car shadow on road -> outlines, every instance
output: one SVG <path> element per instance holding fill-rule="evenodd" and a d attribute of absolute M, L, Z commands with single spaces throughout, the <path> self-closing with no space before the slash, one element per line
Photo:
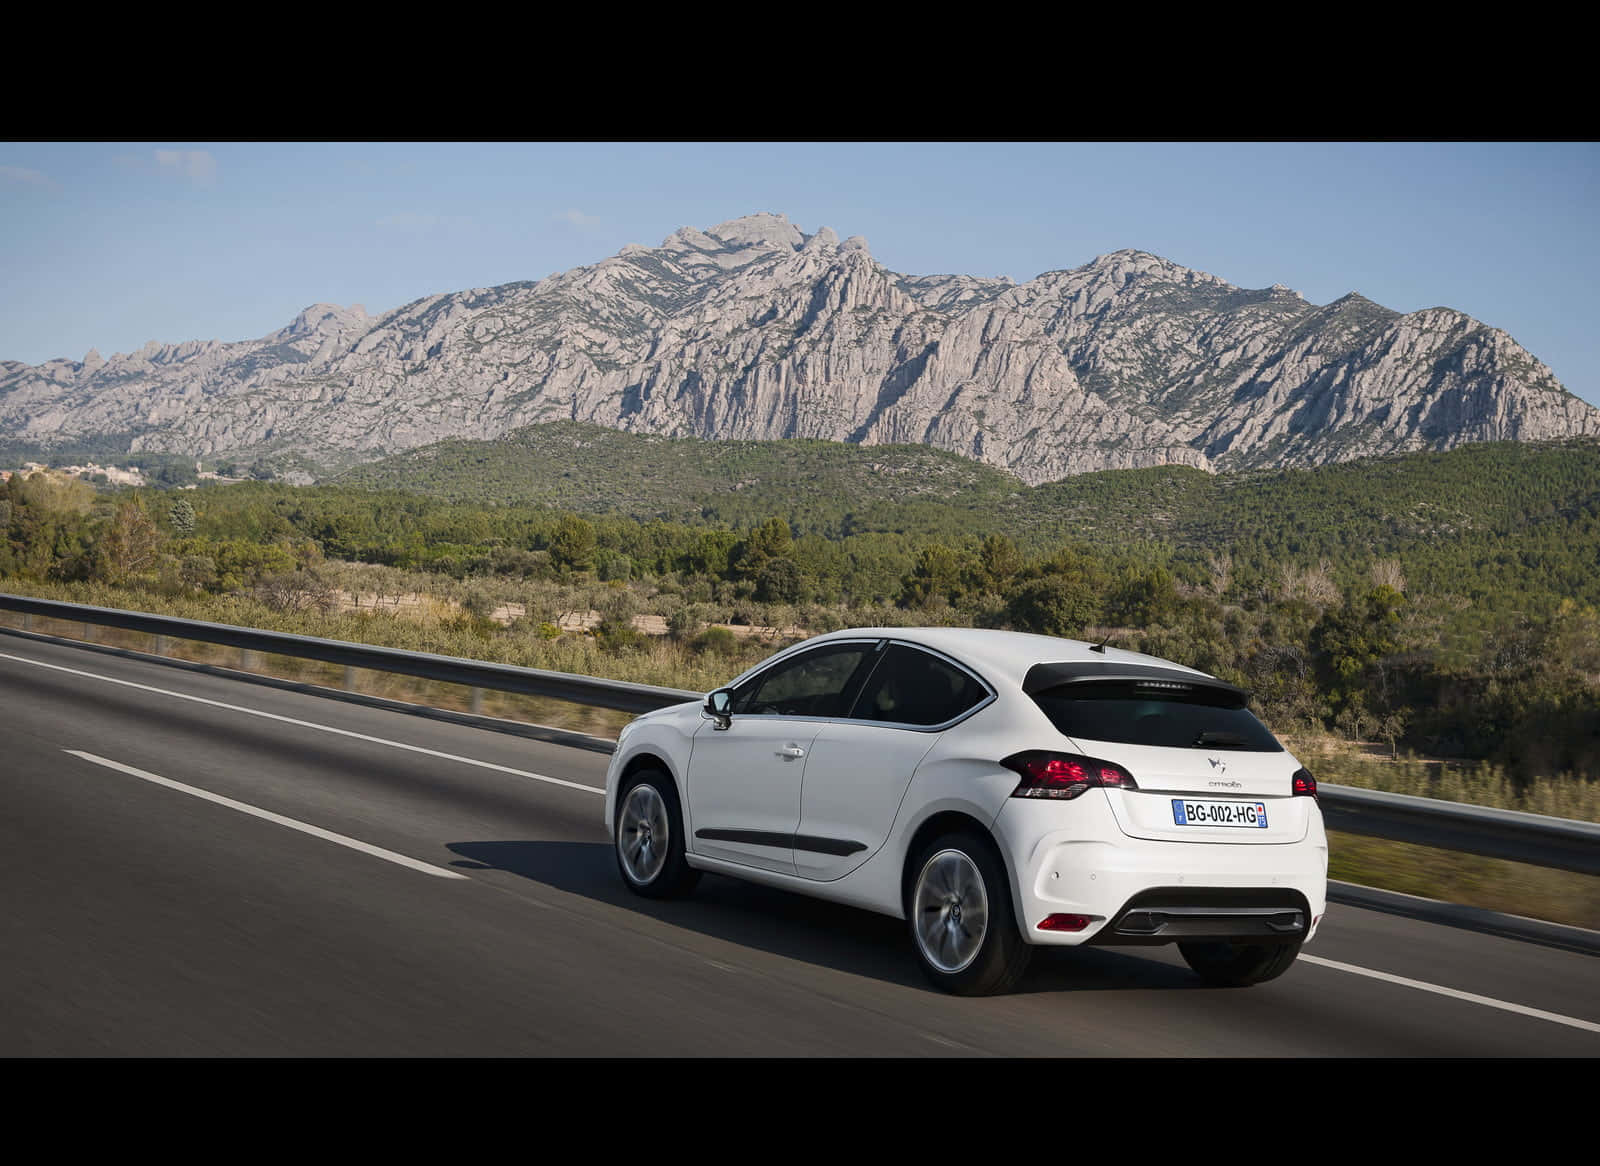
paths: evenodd
<path fill-rule="evenodd" d="M 448 849 L 461 857 L 453 866 L 504 871 L 544 885 L 718 939 L 812 964 L 921 990 L 934 991 L 919 970 L 905 923 L 901 920 L 723 876 L 706 874 L 688 898 L 666 901 L 643 899 L 623 887 L 610 844 L 560 841 L 479 841 L 448 844 Z M 1204 985 L 1189 970 L 1132 953 L 1100 948 L 1058 949 L 1040 948 L 1017 992 L 1024 993 L 1107 990 L 1198 989 Z"/>

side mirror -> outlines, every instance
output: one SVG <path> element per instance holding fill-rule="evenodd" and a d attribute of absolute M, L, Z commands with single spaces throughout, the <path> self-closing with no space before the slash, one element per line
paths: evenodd
<path fill-rule="evenodd" d="M 727 730 L 731 725 L 731 689 L 718 689 L 708 695 L 703 712 L 717 722 L 715 726 L 717 730 Z"/>

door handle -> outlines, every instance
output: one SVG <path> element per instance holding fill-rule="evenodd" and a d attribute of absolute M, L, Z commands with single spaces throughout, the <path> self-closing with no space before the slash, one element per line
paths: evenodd
<path fill-rule="evenodd" d="M 796 744 L 789 744 L 777 750 L 776 755 L 788 759 L 797 759 L 805 756 L 805 750 Z"/>

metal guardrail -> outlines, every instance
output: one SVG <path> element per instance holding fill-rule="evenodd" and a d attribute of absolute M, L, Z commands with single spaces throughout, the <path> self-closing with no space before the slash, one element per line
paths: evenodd
<path fill-rule="evenodd" d="M 1318 792 L 1326 826 L 1332 830 L 1410 843 L 1592 875 L 1600 874 L 1600 824 L 1414 796 L 1322 783 Z"/>
<path fill-rule="evenodd" d="M 0 593 L 0 610 L 86 624 L 237 647 L 242 651 L 272 653 L 480 688 L 551 698 L 638 714 L 701 697 L 702 693 L 235 626 Z M 1329 829 L 1594 875 L 1600 873 L 1600 824 L 1322 783 L 1318 796 Z"/>
<path fill-rule="evenodd" d="M 625 711 L 637 714 L 702 697 L 703 693 L 465 659 L 222 624 L 4 594 L 0 594 L 0 609 L 28 615 L 236 647 L 242 650 L 318 660 L 348 667 L 396 673 L 429 680 L 542 697 Z"/>

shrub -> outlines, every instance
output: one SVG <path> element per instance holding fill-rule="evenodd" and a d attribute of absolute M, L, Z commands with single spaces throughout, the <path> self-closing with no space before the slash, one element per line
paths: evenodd
<path fill-rule="evenodd" d="M 601 581 L 626 581 L 634 577 L 634 563 L 631 557 L 626 554 L 606 549 L 602 549 L 596 553 L 595 559 L 597 576 Z"/>
<path fill-rule="evenodd" d="M 687 605 L 672 612 L 667 619 L 668 635 L 675 641 L 682 641 L 690 639 L 697 635 L 703 623 L 699 613 L 693 605 Z"/>
<path fill-rule="evenodd" d="M 470 588 L 465 594 L 461 601 L 461 607 L 467 612 L 477 618 L 488 619 L 498 605 L 482 588 Z"/>
<path fill-rule="evenodd" d="M 1060 575 L 1049 575 L 1024 585 L 1013 594 L 1007 607 L 1008 618 L 1020 630 L 1056 636 L 1076 635 L 1099 614 L 1099 603 L 1095 594 L 1085 583 Z"/>
<path fill-rule="evenodd" d="M 199 554 L 183 555 L 178 568 L 178 578 L 181 585 L 186 589 L 194 591 L 204 591 L 212 589 L 217 581 L 217 565 L 214 559 L 208 555 Z"/>
<path fill-rule="evenodd" d="M 275 611 L 282 612 L 315 610 L 325 613 L 330 611 L 337 605 L 337 598 L 331 585 L 317 572 L 310 570 L 297 570 L 276 573 L 262 578 L 255 588 L 255 595 L 264 605 Z"/>
<path fill-rule="evenodd" d="M 756 576 L 754 597 L 759 601 L 773 603 L 796 603 L 803 597 L 803 579 L 799 566 L 790 558 L 774 558 L 763 564 Z"/>
<path fill-rule="evenodd" d="M 602 649 L 609 652 L 620 652 L 638 650 L 646 644 L 647 637 L 626 621 L 605 620 L 595 630 L 595 637 Z"/>
<path fill-rule="evenodd" d="M 713 626 L 700 633 L 692 642 L 693 649 L 702 654 L 723 657 L 729 657 L 737 654 L 740 647 L 738 636 L 726 628 Z"/>

